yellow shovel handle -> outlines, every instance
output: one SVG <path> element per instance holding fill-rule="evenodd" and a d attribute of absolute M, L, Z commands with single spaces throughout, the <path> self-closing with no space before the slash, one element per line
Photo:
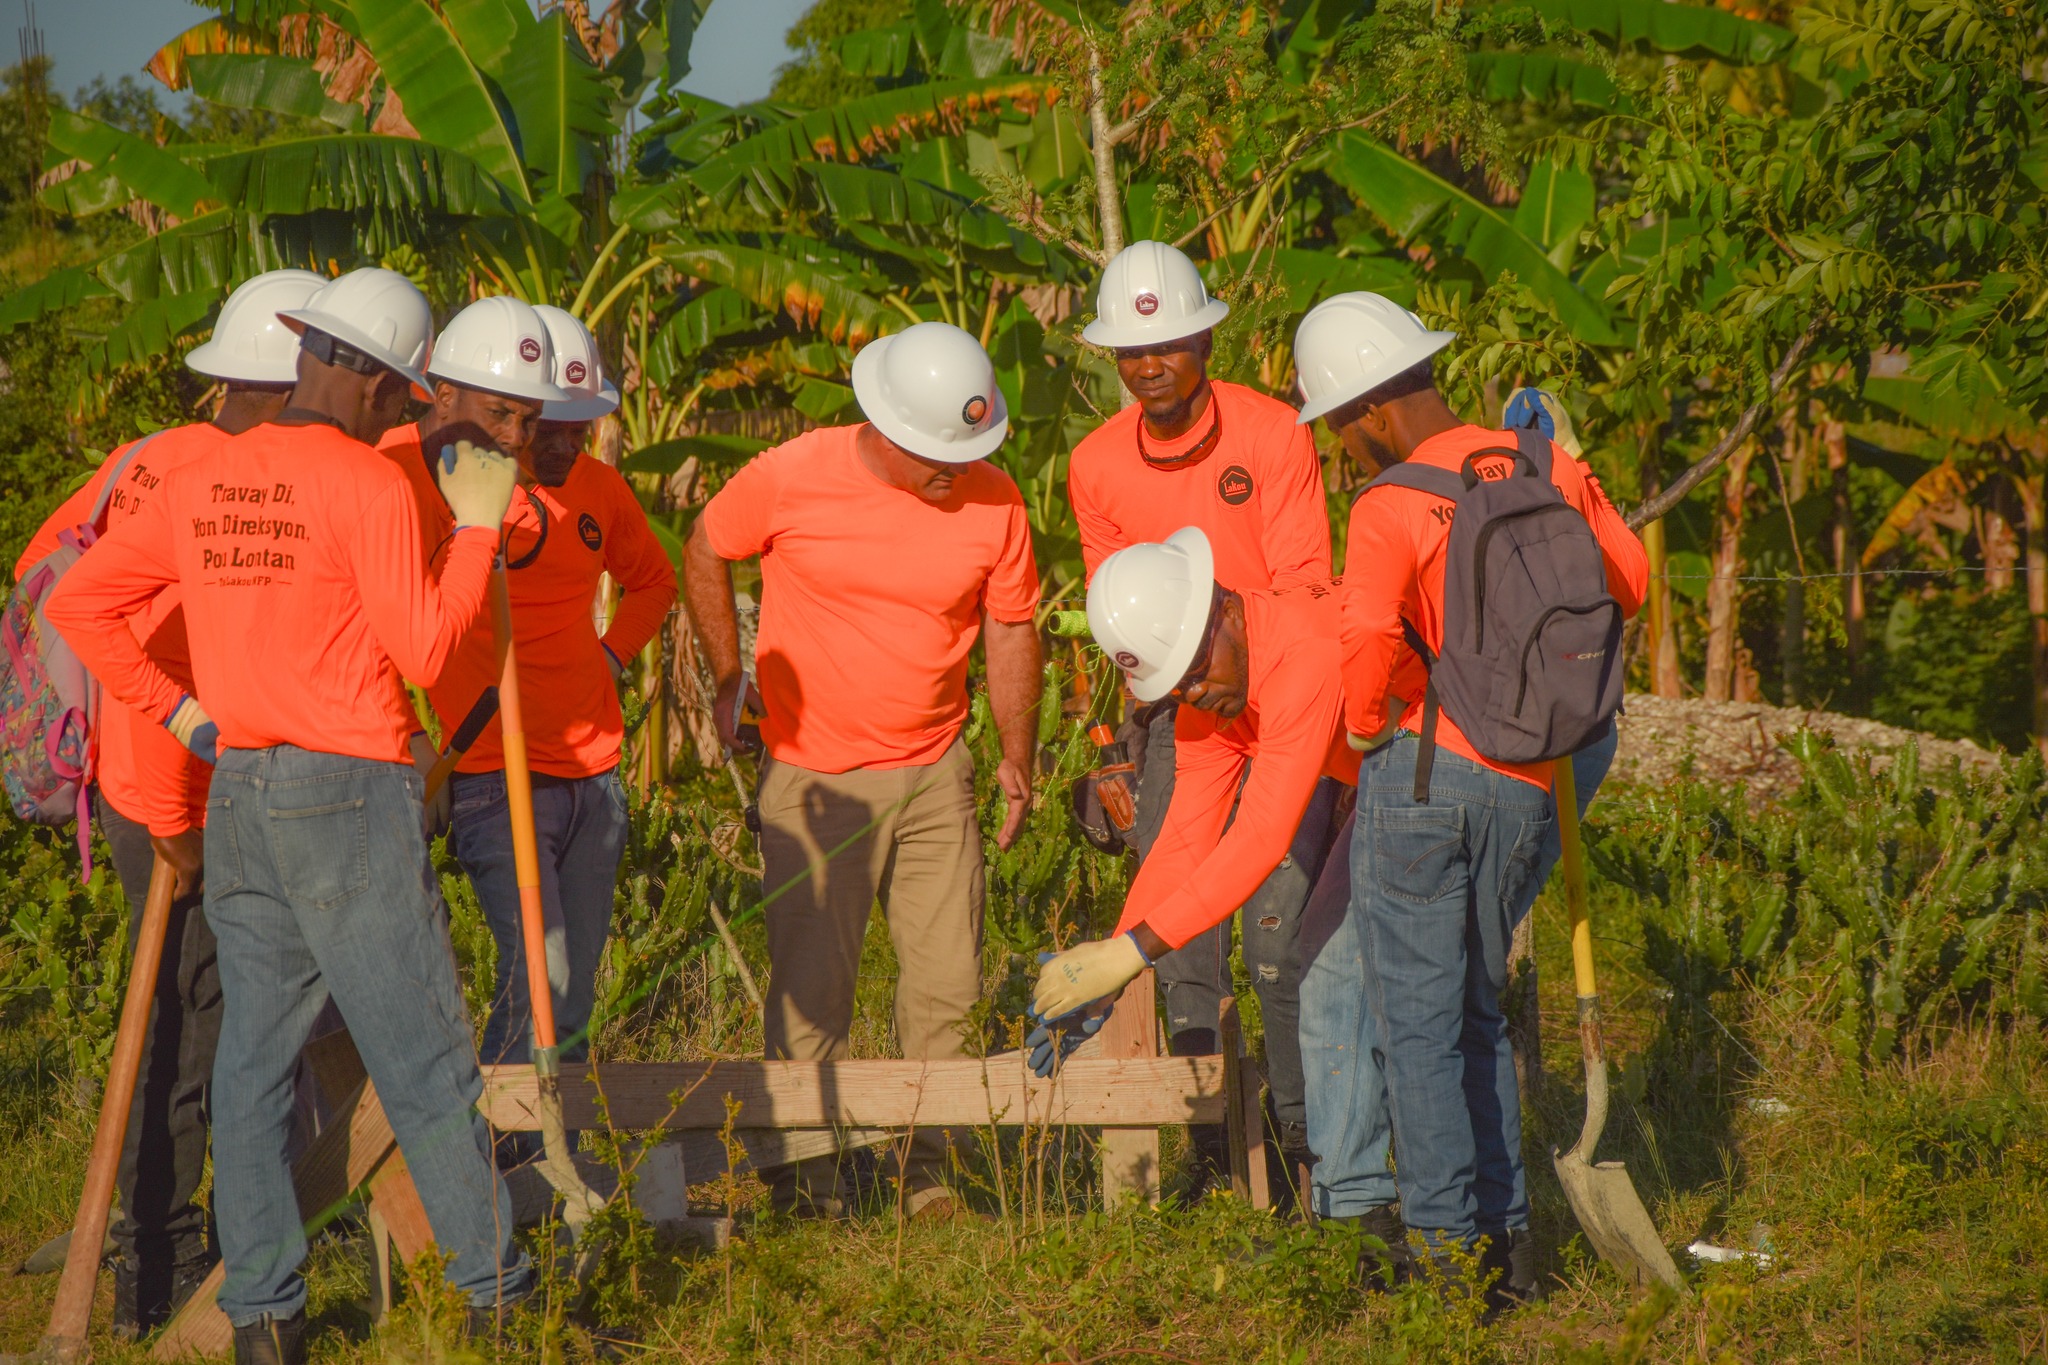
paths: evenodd
<path fill-rule="evenodd" d="M 1555 780 L 1554 791 L 1566 888 L 1576 993 L 1581 999 L 1598 995 L 1591 938 L 1586 877 L 1572 758 L 1568 755 L 1554 761 Z"/>

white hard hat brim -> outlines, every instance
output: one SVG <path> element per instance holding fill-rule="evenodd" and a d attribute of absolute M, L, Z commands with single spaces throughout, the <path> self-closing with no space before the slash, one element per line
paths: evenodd
<path fill-rule="evenodd" d="M 541 416 L 543 420 L 561 422 L 581 422 L 598 420 L 614 412 L 620 404 L 620 393 L 609 379 L 602 381 L 602 392 L 597 395 L 579 395 L 570 400 L 545 403 Z"/>
<path fill-rule="evenodd" d="M 850 376 L 856 399 L 866 419 L 893 443 L 921 457 L 951 464 L 969 464 L 989 457 L 1003 444 L 1008 431 L 1006 403 L 999 386 L 993 392 L 994 418 L 988 430 L 952 444 L 941 442 L 904 424 L 891 413 L 881 393 L 879 373 L 881 359 L 894 336 L 882 336 L 868 343 L 854 357 Z"/>
<path fill-rule="evenodd" d="M 1090 344 L 1112 349 L 1153 345 L 1194 336 L 1211 330 L 1222 322 L 1229 312 L 1229 305 L 1221 299 L 1213 299 L 1190 315 L 1177 328 L 1166 324 L 1141 328 L 1119 328 L 1098 318 L 1084 326 L 1081 338 Z"/>
<path fill-rule="evenodd" d="M 1305 403 L 1298 413 L 1296 425 L 1306 425 L 1334 410 L 1351 402 L 1383 384 L 1403 371 L 1396 371 L 1366 385 L 1332 394 L 1325 394 L 1313 401 Z M 1422 335 L 1423 347 L 1409 359 L 1404 369 L 1433 356 L 1457 338 L 1455 332 L 1431 331 Z"/>
<path fill-rule="evenodd" d="M 1165 544 L 1180 550 L 1188 556 L 1196 587 L 1189 595 L 1181 631 L 1173 650 L 1151 676 L 1143 680 L 1129 679 L 1132 695 L 1142 702 L 1149 703 L 1164 698 L 1177 687 L 1193 664 L 1207 627 L 1214 596 L 1214 570 L 1213 551 L 1206 535 L 1199 527 L 1186 527 L 1167 537 Z"/>
<path fill-rule="evenodd" d="M 301 336 L 309 328 L 321 331 L 368 355 L 422 389 L 430 389 L 424 373 L 417 367 L 401 364 L 391 359 L 383 346 L 352 325 L 329 314 L 309 309 L 279 311 L 278 317 Z"/>
<path fill-rule="evenodd" d="M 248 358 L 235 356 L 215 339 L 210 339 L 191 350 L 185 358 L 187 369 L 214 378 L 234 382 L 273 384 L 295 383 L 297 378 L 297 349 L 292 350 L 284 360 L 267 365 L 254 364 Z"/>

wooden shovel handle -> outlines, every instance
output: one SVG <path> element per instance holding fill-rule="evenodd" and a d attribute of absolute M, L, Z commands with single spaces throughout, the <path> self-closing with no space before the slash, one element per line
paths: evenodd
<path fill-rule="evenodd" d="M 1568 906 L 1579 1028 L 1587 1086 L 1586 1115 L 1575 1151 L 1590 1165 L 1608 1113 L 1608 1078 L 1605 1064 L 1600 1005 L 1591 938 L 1587 883 L 1576 793 L 1575 773 L 1570 755 L 1555 760 L 1554 801 L 1557 813 Z"/>
<path fill-rule="evenodd" d="M 501 561 L 492 578 L 494 621 L 503 664 L 497 691 L 516 876 L 521 906 L 522 937 L 528 974 L 531 1017 L 536 1050 L 552 1051 L 557 1041 L 546 949 L 545 929 L 528 760 L 507 578 Z"/>
<path fill-rule="evenodd" d="M 175 892 L 176 872 L 162 856 L 155 858 L 136 943 L 76 1220 L 42 1347 L 44 1358 L 62 1360 L 83 1358 L 101 1255 L 165 941 Z"/>

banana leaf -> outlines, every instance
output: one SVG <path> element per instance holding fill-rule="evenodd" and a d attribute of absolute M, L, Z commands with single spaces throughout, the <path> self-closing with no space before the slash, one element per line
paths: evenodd
<path fill-rule="evenodd" d="M 611 119 L 610 90 L 602 74 L 586 59 L 579 41 L 569 32 L 567 15 L 559 10 L 520 33 L 502 86 L 515 111 L 526 163 L 539 183 L 563 195 L 577 195 L 602 163 L 604 147 L 618 131 Z"/>
<path fill-rule="evenodd" d="M 1632 46 L 1694 58 L 1717 58 L 1737 64 L 1760 64 L 1777 60 L 1791 48 L 1794 35 L 1782 27 L 1710 7 L 1662 0 L 1526 0 L 1547 21 L 1591 34 L 1617 45 Z"/>
<path fill-rule="evenodd" d="M 189 293 L 163 296 L 131 309 L 113 329 L 87 350 L 88 369 L 95 377 L 170 353 L 180 339 L 196 330 L 219 300 L 219 292 L 209 287 Z"/>
<path fill-rule="evenodd" d="M 665 477 L 674 473 L 687 458 L 695 457 L 703 464 L 735 468 L 768 447 L 768 441 L 736 435 L 713 434 L 683 437 L 646 446 L 634 452 L 621 463 L 621 471 L 627 473 L 655 473 Z"/>
<path fill-rule="evenodd" d="M 1543 52 L 1473 52 L 1466 57 L 1473 90 L 1488 100 L 1547 102 L 1562 93 L 1575 103 L 1592 108 L 1628 112 L 1634 107 L 1604 71 L 1585 63 Z"/>
<path fill-rule="evenodd" d="M 194 54 L 185 63 L 192 92 L 214 103 L 233 108 L 269 111 L 293 117 L 320 120 L 348 132 L 360 131 L 365 119 L 359 106 L 329 99 L 323 79 L 310 60 L 267 54 Z"/>
<path fill-rule="evenodd" d="M 656 254 L 682 274 L 730 287 L 757 306 L 787 312 L 792 319 L 837 341 L 855 347 L 901 324 L 902 315 L 862 291 L 840 270 L 794 260 L 778 252 L 739 244 L 695 243 L 660 246 Z"/>
<path fill-rule="evenodd" d="M 181 218 L 193 217 L 201 205 L 216 197 L 208 178 L 171 152 L 146 139 L 91 118 L 59 107 L 51 109 L 47 141 L 54 153 L 88 163 L 135 196 Z M 69 181 L 62 181 L 45 194 L 46 203 L 54 198 L 60 208 L 67 202 L 63 192 Z"/>
<path fill-rule="evenodd" d="M 496 215 L 510 211 L 505 190 L 473 160 L 428 142 L 376 134 L 343 134 L 273 143 L 212 158 L 203 165 L 216 197 L 249 214 L 302 214 L 324 209 L 405 209 L 457 215 Z"/>
<path fill-rule="evenodd" d="M 445 22 L 425 0 L 347 0 L 363 41 L 379 63 L 388 87 L 400 97 L 406 118 L 426 141 L 469 157 L 521 202 L 532 202 L 515 128 L 495 101 L 483 75 L 471 62 Z"/>

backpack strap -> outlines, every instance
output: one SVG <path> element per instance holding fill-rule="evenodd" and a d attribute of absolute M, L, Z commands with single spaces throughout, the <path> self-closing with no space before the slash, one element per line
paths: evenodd
<path fill-rule="evenodd" d="M 1367 485 L 1365 492 L 1381 487 L 1405 487 L 1456 503 L 1467 487 L 1458 473 L 1434 466 L 1403 462 L 1384 470 Z"/>
<path fill-rule="evenodd" d="M 115 487 L 129 466 L 147 445 L 166 429 L 160 429 L 142 437 L 130 445 L 103 485 L 96 499 L 88 523 L 97 532 L 102 529 L 101 524 Z"/>
<path fill-rule="evenodd" d="M 1433 672 L 1437 657 L 1430 649 L 1413 623 L 1403 616 L 1401 623 L 1405 641 L 1422 662 L 1429 677 L 1425 690 L 1423 720 L 1413 788 L 1413 798 L 1417 804 L 1428 805 L 1436 746 L 1436 735 L 1439 707 Z"/>

